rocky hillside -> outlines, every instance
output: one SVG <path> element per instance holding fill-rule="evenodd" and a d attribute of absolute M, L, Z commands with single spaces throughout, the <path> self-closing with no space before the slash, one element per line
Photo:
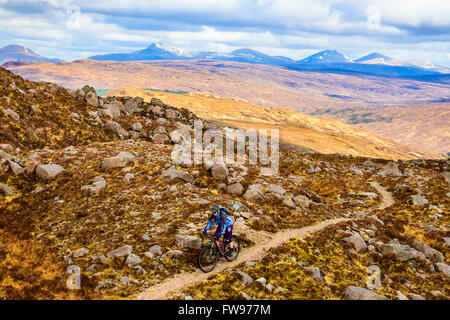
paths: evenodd
<path fill-rule="evenodd" d="M 264 129 L 280 129 L 280 137 L 284 144 L 291 146 L 299 150 L 312 150 L 323 153 L 339 153 L 347 155 L 375 157 L 389 159 L 410 159 L 420 157 L 434 158 L 435 154 L 399 144 L 381 135 L 373 134 L 372 132 L 363 130 L 336 120 L 310 116 L 300 113 L 288 108 L 271 108 L 255 105 L 247 101 L 240 99 L 225 98 L 210 94 L 198 92 L 184 93 L 173 93 L 161 91 L 153 91 L 136 88 L 119 88 L 108 92 L 108 96 L 124 96 L 141 97 L 149 103 L 154 97 L 176 107 L 184 107 L 195 113 L 203 119 L 219 122 L 224 125 L 249 129 L 253 128 Z"/>
<path fill-rule="evenodd" d="M 210 162 L 191 167 L 176 166 L 171 159 L 172 144 L 177 141 L 174 129 L 191 132 L 196 115 L 187 109 L 173 107 L 156 98 L 146 102 L 142 98 L 120 97 L 98 98 L 91 87 L 70 91 L 52 84 L 29 82 L 0 68 L 0 169 L 0 299 L 93 299 L 151 297 L 152 289 L 180 275 L 189 281 L 188 285 L 164 298 L 266 298 L 270 299 L 403 298 L 449 299 L 450 295 L 448 284 L 450 256 L 449 245 L 449 161 L 420 159 L 396 161 L 280 149 L 280 171 L 273 176 L 261 175 L 259 166 L 245 166 Z M 242 240 L 242 257 L 274 238 L 285 239 L 287 231 L 323 223 L 327 219 L 345 218 L 350 219 L 317 231 L 308 238 L 293 239 L 236 266 L 224 273 L 213 274 L 209 282 L 197 282 L 196 256 L 202 243 L 199 234 L 206 224 L 212 203 L 230 207 L 236 220 L 235 231 Z M 204 126 L 225 133 L 223 124 L 202 120 Z M 79 277 L 80 288 L 72 281 Z"/>

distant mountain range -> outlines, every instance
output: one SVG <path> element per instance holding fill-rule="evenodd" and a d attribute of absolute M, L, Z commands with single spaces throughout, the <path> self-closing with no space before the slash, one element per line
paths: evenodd
<path fill-rule="evenodd" d="M 229 61 L 256 64 L 282 66 L 294 70 L 311 70 L 337 73 L 342 72 L 359 73 L 384 76 L 403 77 L 435 76 L 444 73 L 450 73 L 450 68 L 444 67 L 436 66 L 428 62 L 420 61 L 403 61 L 394 59 L 379 53 L 372 53 L 355 60 L 351 59 L 341 52 L 334 50 L 325 50 L 310 56 L 304 59 L 296 61 L 290 58 L 281 56 L 272 56 L 250 49 L 239 49 L 229 53 L 221 53 L 210 51 L 200 52 L 194 55 L 182 49 L 166 46 L 159 44 L 153 44 L 143 50 L 136 51 L 129 54 L 119 53 L 93 56 L 88 59 L 103 61 L 139 61 L 160 60 L 203 59 L 221 61 Z"/>
<path fill-rule="evenodd" d="M 279 56 L 272 56 L 250 49 L 239 49 L 229 53 L 222 53 L 207 51 L 193 55 L 186 50 L 157 43 L 153 43 L 146 48 L 129 53 L 114 53 L 92 56 L 88 59 L 100 61 L 143 61 L 166 60 L 185 60 L 202 59 L 218 61 L 228 61 L 275 66 L 281 66 L 293 70 L 310 70 L 337 73 L 360 73 L 370 75 L 397 77 L 423 77 L 427 81 L 433 81 L 441 75 L 450 73 L 450 68 L 436 65 L 430 62 L 415 60 L 397 60 L 379 53 L 371 53 L 358 59 L 353 60 L 337 50 L 327 50 L 319 52 L 308 57 L 297 61 L 287 57 Z M 0 64 L 10 61 L 33 62 L 59 62 L 62 60 L 45 58 L 24 47 L 16 45 L 11 45 L 0 49 Z"/>
<path fill-rule="evenodd" d="M 0 65 L 7 62 L 11 61 L 30 62 L 49 62 L 54 63 L 61 62 L 63 61 L 59 59 L 55 59 L 44 57 L 36 53 L 30 49 L 24 47 L 19 45 L 8 45 L 0 49 Z"/>

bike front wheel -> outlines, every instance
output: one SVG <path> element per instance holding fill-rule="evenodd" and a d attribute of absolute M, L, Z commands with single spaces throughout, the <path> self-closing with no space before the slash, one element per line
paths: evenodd
<path fill-rule="evenodd" d="M 203 246 L 200 251 L 198 257 L 198 265 L 201 270 L 206 273 L 211 272 L 215 267 L 217 263 L 218 259 L 218 253 L 214 246 L 215 245 L 210 244 L 210 245 Z"/>

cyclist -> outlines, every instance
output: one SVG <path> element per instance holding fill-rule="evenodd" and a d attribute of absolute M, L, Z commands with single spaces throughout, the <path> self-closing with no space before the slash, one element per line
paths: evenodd
<path fill-rule="evenodd" d="M 214 235 L 217 240 L 223 235 L 225 243 L 229 244 L 231 250 L 228 254 L 233 255 L 234 251 L 232 240 L 232 234 L 234 222 L 233 218 L 231 217 L 228 209 L 218 205 L 214 205 L 211 210 L 212 214 L 206 227 L 203 231 L 203 234 L 207 235 L 207 232 L 211 227 L 214 222 L 218 225 Z"/>

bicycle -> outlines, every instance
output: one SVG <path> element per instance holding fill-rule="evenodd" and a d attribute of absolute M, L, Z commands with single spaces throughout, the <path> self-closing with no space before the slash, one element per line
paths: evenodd
<path fill-rule="evenodd" d="M 206 273 L 210 272 L 215 268 L 220 256 L 221 257 L 225 257 L 226 260 L 230 262 L 236 259 L 240 251 L 240 245 L 239 240 L 237 236 L 233 235 L 230 243 L 233 243 L 233 250 L 230 246 L 229 243 L 225 243 L 225 241 L 221 240 L 213 235 L 208 234 L 207 236 L 210 238 L 210 243 L 203 245 L 199 253 L 198 258 L 198 265 L 201 270 Z"/>

